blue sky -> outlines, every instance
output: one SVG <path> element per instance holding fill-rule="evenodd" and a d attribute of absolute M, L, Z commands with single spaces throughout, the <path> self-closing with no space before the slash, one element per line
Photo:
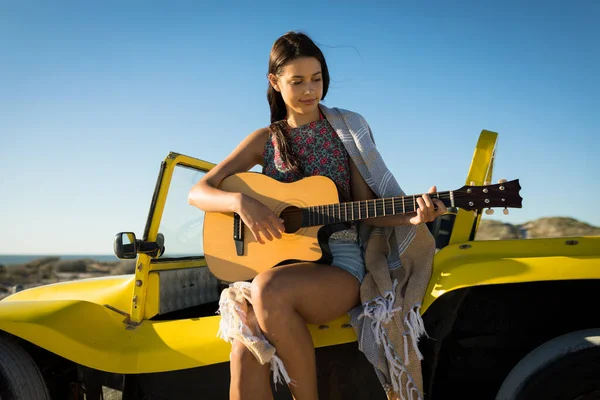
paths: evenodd
<path fill-rule="evenodd" d="M 0 254 L 112 253 L 113 234 L 130 229 L 142 235 L 159 165 L 170 150 L 218 162 L 248 133 L 269 123 L 269 115 L 265 95 L 268 54 L 274 39 L 289 30 L 303 30 L 320 45 L 328 61 L 332 80 L 325 104 L 358 111 L 368 119 L 383 157 L 407 193 L 422 193 L 435 183 L 441 191 L 463 186 L 476 142 L 482 128 L 500 133 L 494 178 L 520 179 L 525 207 L 506 216 L 499 212 L 490 218 L 516 224 L 547 216 L 570 216 L 600 227 L 600 213 L 593 203 L 600 195 L 597 160 L 600 155 L 600 44 L 600 3 L 596 1 L 491 2 L 487 1 L 373 3 L 353 2 L 335 6 L 322 2 L 277 2 L 270 5 L 243 5 L 231 2 L 208 6 L 198 2 L 61 2 L 57 4 L 13 1 L 0 5 L 0 225 Z"/>

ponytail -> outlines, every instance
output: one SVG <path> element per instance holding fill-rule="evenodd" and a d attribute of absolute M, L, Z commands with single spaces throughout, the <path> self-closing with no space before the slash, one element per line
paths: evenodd
<path fill-rule="evenodd" d="M 286 164 L 290 170 L 298 175 L 302 175 L 303 171 L 288 142 L 284 134 L 284 129 L 287 129 L 287 123 L 285 120 L 287 115 L 287 111 L 285 103 L 281 94 L 270 85 L 266 91 L 270 109 L 270 119 L 271 123 L 269 127 L 270 132 L 275 141 L 276 146 L 279 150 L 282 162 Z"/>

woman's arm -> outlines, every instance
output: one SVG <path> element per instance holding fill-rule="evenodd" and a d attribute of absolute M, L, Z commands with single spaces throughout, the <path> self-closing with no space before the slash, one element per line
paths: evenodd
<path fill-rule="evenodd" d="M 193 186 L 188 195 L 188 203 L 205 211 L 216 212 L 238 212 L 241 199 L 240 193 L 235 193 L 227 192 L 217 189 L 222 180 L 231 175 L 236 173 L 248 171 L 256 165 L 262 163 L 262 154 L 268 135 L 268 130 L 264 128 L 253 132 L 249 135 L 221 162 L 213 168 Z"/>
<path fill-rule="evenodd" d="M 188 195 L 188 203 L 202 210 L 209 212 L 233 212 L 239 214 L 242 220 L 249 228 L 259 243 L 264 243 L 263 238 L 272 241 L 273 237 L 281 238 L 281 234 L 284 230 L 283 221 L 274 214 L 270 209 L 260 202 L 242 193 L 227 192 L 217 188 L 223 179 L 236 173 L 248 171 L 256 165 L 262 164 L 262 156 L 265 144 L 269 136 L 268 128 L 262 128 L 248 135 L 233 151 L 230 155 L 212 169 L 192 187 Z"/>

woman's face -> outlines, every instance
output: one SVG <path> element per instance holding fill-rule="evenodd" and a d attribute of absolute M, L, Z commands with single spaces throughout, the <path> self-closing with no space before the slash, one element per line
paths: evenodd
<path fill-rule="evenodd" d="M 280 92 L 287 106 L 288 114 L 294 112 L 298 114 L 310 114 L 316 110 L 322 97 L 323 89 L 323 84 L 321 66 L 320 62 L 315 57 L 301 57 L 287 63 L 283 68 L 283 72 L 277 76 L 270 74 L 269 79 L 275 90 Z"/>

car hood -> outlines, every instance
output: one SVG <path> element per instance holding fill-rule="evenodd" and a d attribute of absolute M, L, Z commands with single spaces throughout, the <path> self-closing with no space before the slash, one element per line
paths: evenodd
<path fill-rule="evenodd" d="M 23 290 L 4 298 L 0 303 L 20 301 L 37 302 L 63 300 L 75 300 L 91 302 L 103 305 L 108 304 L 122 310 L 128 310 L 130 306 L 134 277 L 133 273 L 128 275 L 118 275 L 83 279 L 44 285 Z"/>

